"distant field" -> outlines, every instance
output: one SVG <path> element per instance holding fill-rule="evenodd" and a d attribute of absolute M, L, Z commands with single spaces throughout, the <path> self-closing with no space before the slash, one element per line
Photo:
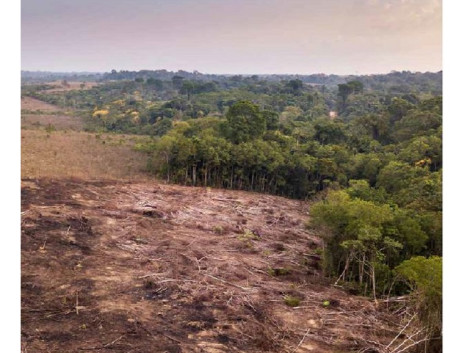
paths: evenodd
<path fill-rule="evenodd" d="M 44 91 L 47 92 L 55 92 L 66 91 L 84 89 L 89 89 L 97 85 L 97 83 L 95 82 L 85 82 L 67 81 L 67 85 L 66 86 L 62 85 L 62 81 L 53 81 L 46 83 L 52 85 L 57 86 L 58 87 Z"/>
<path fill-rule="evenodd" d="M 31 97 L 25 96 L 21 98 L 21 109 L 24 110 L 31 111 L 52 112 L 57 112 L 62 110 L 60 108 L 56 106 L 39 100 Z"/>
<path fill-rule="evenodd" d="M 22 178 L 55 177 L 53 178 L 70 177 L 89 179 L 134 180 L 147 180 L 151 178 L 145 171 L 147 157 L 143 154 L 133 150 L 135 140 L 142 137 L 126 135 L 102 134 L 104 135 L 83 132 L 83 120 L 79 117 L 63 114 L 58 107 L 30 97 L 22 97 L 21 102 L 23 112 L 21 117 L 22 137 Z"/>
<path fill-rule="evenodd" d="M 81 118 L 72 116 L 65 115 L 49 114 L 22 114 L 21 119 L 21 127 L 24 129 L 39 129 L 47 127 L 52 127 L 58 130 L 73 130 L 78 131 L 83 129 L 83 122 Z"/>
<path fill-rule="evenodd" d="M 99 135 L 91 133 L 72 131 L 57 131 L 49 133 L 43 130 L 22 130 L 21 150 L 22 172 L 22 178 L 52 177 L 56 178 L 67 177 L 74 177 L 86 179 L 133 180 L 148 180 L 152 178 L 145 172 L 147 157 L 143 154 L 132 149 L 137 137 L 126 135 Z"/>

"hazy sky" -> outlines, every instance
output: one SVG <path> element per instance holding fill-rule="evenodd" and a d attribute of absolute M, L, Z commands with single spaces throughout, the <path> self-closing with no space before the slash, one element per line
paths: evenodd
<path fill-rule="evenodd" d="M 156 69 L 199 71 L 206 73 L 329 73 L 344 74 L 385 73 L 392 70 L 437 71 L 442 69 L 442 8 L 440 0 L 22 0 L 22 70 L 93 71 Z"/>

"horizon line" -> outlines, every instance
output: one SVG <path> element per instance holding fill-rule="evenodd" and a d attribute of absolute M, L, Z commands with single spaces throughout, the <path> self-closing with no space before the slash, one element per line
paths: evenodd
<path fill-rule="evenodd" d="M 21 69 L 21 73 L 26 72 L 48 73 L 55 74 L 101 74 L 110 73 L 114 70 L 117 72 L 127 72 L 154 71 L 164 71 L 177 73 L 179 71 L 190 73 L 198 73 L 204 75 L 234 76 L 271 76 L 280 75 L 278 76 L 286 75 L 309 76 L 313 75 L 344 76 L 361 76 L 384 75 L 395 73 L 407 72 L 412 73 L 436 73 L 443 72 L 443 69 L 432 71 L 425 71 L 399 70 L 391 70 L 387 72 L 359 73 L 342 74 L 319 72 L 307 73 L 213 73 L 203 72 L 196 70 L 185 70 L 181 69 L 175 70 L 170 70 L 160 68 L 162 69 L 140 69 L 136 70 L 122 69 L 112 69 L 108 71 L 59 71 L 41 70 Z"/>

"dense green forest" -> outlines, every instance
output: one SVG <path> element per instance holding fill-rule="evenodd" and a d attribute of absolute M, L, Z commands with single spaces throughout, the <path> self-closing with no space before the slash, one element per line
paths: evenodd
<path fill-rule="evenodd" d="M 393 72 L 387 75 L 353 76 L 319 75 L 224 76 L 160 70 L 135 72 L 123 71 L 98 75 L 101 85 L 88 89 L 47 93 L 49 86 L 39 82 L 23 85 L 22 93 L 64 107 L 72 107 L 86 119 L 88 131 L 132 133 L 152 136 L 151 142 L 137 145 L 138 149 L 149 155 L 148 170 L 166 181 L 178 184 L 247 190 L 280 195 L 293 198 L 314 200 L 311 210 L 311 228 L 325 240 L 322 254 L 324 274 L 353 291 L 374 297 L 404 294 L 413 288 L 423 321 L 431 332 L 440 332 L 442 225 L 442 73 Z"/>

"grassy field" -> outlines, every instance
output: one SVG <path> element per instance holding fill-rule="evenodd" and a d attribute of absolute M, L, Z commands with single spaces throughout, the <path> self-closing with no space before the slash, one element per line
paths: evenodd
<path fill-rule="evenodd" d="M 22 113 L 21 120 L 21 160 L 22 164 L 21 173 L 22 178 L 40 178 L 44 177 L 59 178 L 69 178 L 121 180 L 148 180 L 153 178 L 146 172 L 147 156 L 133 149 L 135 142 L 143 137 L 127 135 L 103 134 L 88 133 L 83 131 L 83 120 L 79 117 L 74 115 L 73 111 L 65 113 L 58 107 L 24 95 L 21 100 Z"/>
<path fill-rule="evenodd" d="M 77 131 L 60 131 L 48 132 L 44 130 L 33 130 L 23 129 L 21 146 L 22 178 L 29 178 L 52 177 L 56 178 L 65 177 L 74 177 L 86 179 L 135 180 L 148 180 L 152 178 L 145 170 L 147 158 L 144 154 L 133 150 L 137 137 L 126 135 L 102 135 Z"/>
<path fill-rule="evenodd" d="M 27 111 L 32 111 L 53 112 L 57 112 L 62 110 L 60 108 L 56 106 L 39 100 L 31 97 L 26 96 L 22 96 L 24 97 L 21 97 L 21 109 Z"/>
<path fill-rule="evenodd" d="M 21 114 L 21 128 L 26 129 L 31 129 L 52 128 L 58 130 L 72 130 L 79 131 L 83 129 L 83 121 L 81 118 L 73 116 L 61 114 Z"/>

